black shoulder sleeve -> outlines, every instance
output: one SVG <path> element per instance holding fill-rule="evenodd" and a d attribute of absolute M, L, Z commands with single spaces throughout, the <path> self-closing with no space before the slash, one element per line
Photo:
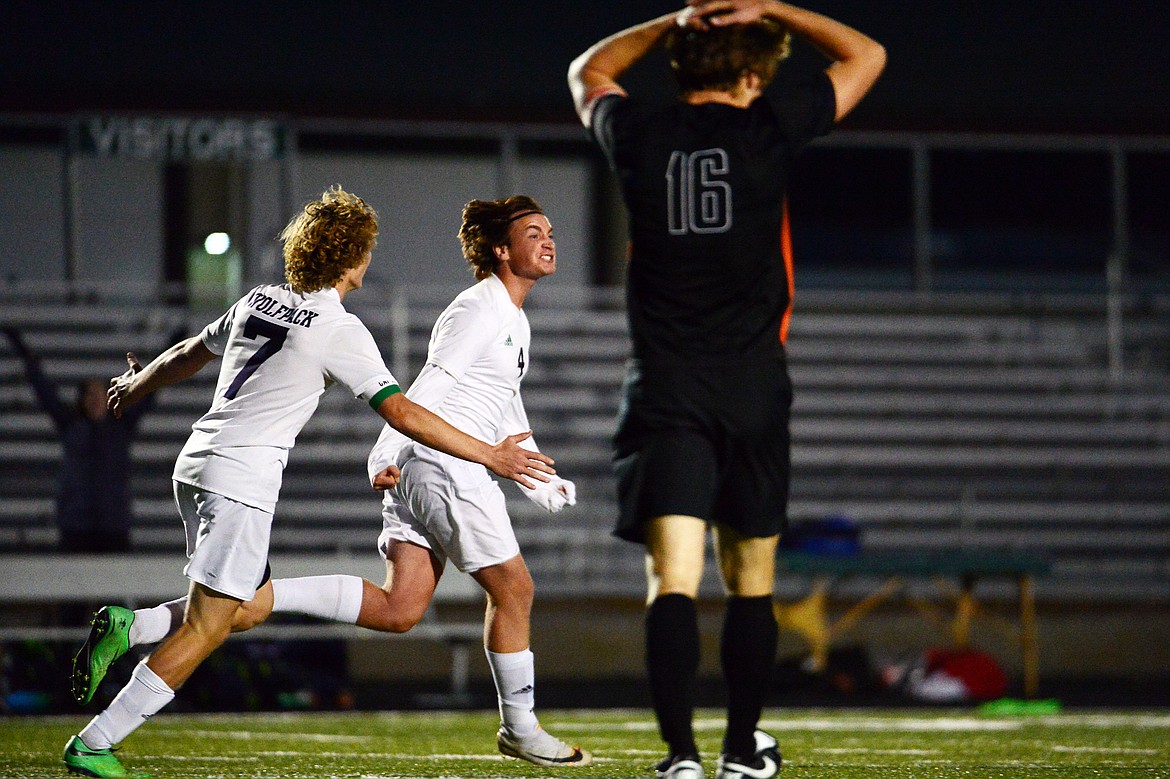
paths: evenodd
<path fill-rule="evenodd" d="M 595 104 L 592 111 L 590 131 L 593 138 L 609 160 L 612 166 L 615 162 L 617 140 L 621 118 L 625 113 L 624 109 L 628 102 L 628 98 L 616 93 L 603 96 Z"/>
<path fill-rule="evenodd" d="M 815 138 L 830 133 L 835 126 L 836 98 L 832 83 L 827 74 L 822 71 L 811 78 L 799 82 L 776 85 L 776 89 L 770 89 L 765 95 L 786 135 L 796 148 L 800 148 Z"/>

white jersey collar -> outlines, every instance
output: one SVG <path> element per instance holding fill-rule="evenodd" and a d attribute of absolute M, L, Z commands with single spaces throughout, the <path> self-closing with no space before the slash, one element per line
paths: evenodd
<path fill-rule="evenodd" d="M 481 282 L 487 284 L 496 290 L 493 294 L 500 296 L 513 310 L 522 311 L 522 308 L 515 305 L 511 298 L 511 296 L 503 282 L 497 274 L 493 273 Z"/>
<path fill-rule="evenodd" d="M 337 304 L 342 305 L 340 294 L 335 287 L 328 287 L 312 292 L 306 293 L 306 297 L 320 296 L 329 301 Z"/>

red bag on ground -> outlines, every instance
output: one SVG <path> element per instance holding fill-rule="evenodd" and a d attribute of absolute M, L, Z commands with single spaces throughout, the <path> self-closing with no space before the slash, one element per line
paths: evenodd
<path fill-rule="evenodd" d="M 933 648 L 925 653 L 924 676 L 929 678 L 937 674 L 943 674 L 961 683 L 966 690 L 968 698 L 974 700 L 989 700 L 1001 697 L 1006 693 L 1008 681 L 1006 675 L 996 660 L 986 653 L 968 649 Z"/>

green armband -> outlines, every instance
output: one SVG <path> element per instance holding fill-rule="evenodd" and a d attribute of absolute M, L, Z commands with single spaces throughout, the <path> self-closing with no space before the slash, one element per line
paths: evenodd
<path fill-rule="evenodd" d="M 395 384 L 383 388 L 376 393 L 369 401 L 369 405 L 376 411 L 384 399 L 402 391 L 399 385 Z"/>

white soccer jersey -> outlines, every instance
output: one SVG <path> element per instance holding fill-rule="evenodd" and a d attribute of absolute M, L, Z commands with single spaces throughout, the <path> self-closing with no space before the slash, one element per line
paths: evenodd
<path fill-rule="evenodd" d="M 519 394 L 521 380 L 527 372 L 529 358 L 530 328 L 524 312 L 513 303 L 502 281 L 493 275 L 460 293 L 437 319 L 431 334 L 426 369 L 406 393 L 409 398 L 432 411 L 455 427 L 489 444 L 494 444 L 506 436 L 526 430 L 526 420 Z M 371 477 L 395 461 L 401 449 L 410 439 L 386 425 L 370 455 L 368 465 Z M 446 378 L 434 371 L 439 368 Z"/>
<path fill-rule="evenodd" d="M 205 346 L 223 357 L 212 406 L 197 422 L 175 465 L 174 479 L 270 512 L 274 510 L 289 449 L 317 406 L 321 395 L 334 381 L 376 408 L 383 398 L 399 390 L 366 326 L 355 316 L 345 311 L 335 288 L 299 294 L 286 285 L 260 285 L 251 291 L 200 333 Z"/>

